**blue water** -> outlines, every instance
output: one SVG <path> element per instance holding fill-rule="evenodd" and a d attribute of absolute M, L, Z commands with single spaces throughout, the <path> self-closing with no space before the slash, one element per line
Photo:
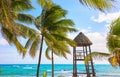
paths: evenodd
<path fill-rule="evenodd" d="M 6 64 L 8 65 L 4 64 L 1 64 L 0 67 L 0 77 L 35 77 L 36 73 L 36 71 L 37 65 L 35 64 Z M 120 68 L 114 68 L 110 65 L 95 65 L 95 70 L 97 77 L 120 77 Z M 62 76 L 68 77 L 72 77 L 72 71 L 73 67 L 72 64 L 55 64 L 55 77 Z M 47 72 L 48 76 L 49 77 L 51 77 L 51 65 L 49 64 L 43 64 L 41 65 L 40 76 L 43 72 Z M 86 72 L 85 71 L 84 65 L 78 65 L 78 71 L 82 72 Z M 82 77 L 86 77 L 83 75 L 79 76 Z M 40 77 L 42 77 L 41 75 Z"/>

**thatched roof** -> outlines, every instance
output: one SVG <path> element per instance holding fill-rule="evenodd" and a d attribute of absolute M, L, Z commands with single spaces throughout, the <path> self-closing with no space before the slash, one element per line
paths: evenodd
<path fill-rule="evenodd" d="M 77 46 L 87 46 L 92 45 L 92 42 L 88 39 L 89 38 L 82 33 L 81 31 L 74 39 L 74 40 L 77 44 Z"/>

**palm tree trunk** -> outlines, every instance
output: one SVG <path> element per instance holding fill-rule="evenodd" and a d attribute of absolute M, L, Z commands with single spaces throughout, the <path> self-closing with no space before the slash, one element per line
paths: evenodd
<path fill-rule="evenodd" d="M 52 53 L 52 77 L 54 77 L 54 61 L 53 50 Z"/>
<path fill-rule="evenodd" d="M 39 57 L 38 62 L 37 70 L 36 77 L 39 77 L 40 66 L 41 60 L 42 51 L 43 43 L 43 34 L 42 37 L 40 47 Z"/>

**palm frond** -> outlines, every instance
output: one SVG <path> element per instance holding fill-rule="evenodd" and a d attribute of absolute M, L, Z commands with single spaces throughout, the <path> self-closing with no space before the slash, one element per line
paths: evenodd
<path fill-rule="evenodd" d="M 54 23 L 53 24 L 53 25 L 58 26 L 65 26 L 63 27 L 68 26 L 73 26 L 74 24 L 74 22 L 72 20 L 68 19 L 64 19 L 57 21 Z"/>
<path fill-rule="evenodd" d="M 113 52 L 113 54 L 115 57 L 119 66 L 120 66 L 120 48 L 115 48 Z"/>
<path fill-rule="evenodd" d="M 31 45 L 33 43 L 33 39 L 31 39 L 29 38 L 25 45 L 25 48 L 28 49 Z"/>
<path fill-rule="evenodd" d="M 3 27 L 1 29 L 2 34 L 4 37 L 8 42 L 10 45 L 13 41 L 13 39 L 15 35 L 13 37 L 13 35 L 10 31 Z"/>
<path fill-rule="evenodd" d="M 10 44 L 14 44 L 19 52 L 23 54 L 23 58 L 24 57 L 27 51 L 18 40 L 17 37 L 8 30 L 6 28 L 2 27 L 1 31 L 2 29 L 2 33 L 5 38 L 9 43 Z"/>
<path fill-rule="evenodd" d="M 70 55 L 70 51 L 66 42 L 64 41 L 57 41 L 57 43 L 54 43 L 54 47 L 60 51 L 61 52 L 69 53 Z"/>
<path fill-rule="evenodd" d="M 53 36 L 49 33 L 44 33 L 44 37 L 48 40 L 54 42 L 56 41 L 54 36 Z"/>
<path fill-rule="evenodd" d="M 115 56 L 113 56 L 108 59 L 108 60 L 111 65 L 116 68 L 118 65 L 117 60 Z"/>
<path fill-rule="evenodd" d="M 47 20 L 49 26 L 50 23 L 49 22 L 53 23 L 53 22 L 57 21 L 62 18 L 65 17 L 66 13 L 67 15 L 67 11 L 62 9 L 60 6 L 54 5 L 56 6 L 53 6 L 49 11 L 48 9 L 45 13 L 45 23 Z M 47 23 L 45 24 L 46 26 L 47 24 Z M 49 20 L 49 21 L 48 22 L 48 20 Z"/>
<path fill-rule="evenodd" d="M 49 56 L 50 49 L 48 47 L 45 52 L 45 55 L 47 59 L 51 59 L 50 54 Z"/>
<path fill-rule="evenodd" d="M 17 19 L 17 20 L 25 23 L 32 24 L 34 21 L 34 17 L 28 14 L 20 14 L 19 12 Z"/>
<path fill-rule="evenodd" d="M 10 30 L 12 31 L 10 32 L 16 33 L 16 34 L 20 32 L 16 29 L 17 28 L 13 26 L 16 25 L 14 23 L 16 19 L 17 15 L 15 12 L 18 12 L 16 13 L 21 12 L 22 12 L 20 8 L 23 8 L 25 10 L 29 9 L 23 6 L 25 5 L 26 6 L 31 6 L 30 1 L 31 0 L 4 0 L 0 1 L 0 3 L 1 7 L 0 5 L 1 10 L 0 17 L 2 20 L 0 22 L 2 25 L 3 26 L 9 29 Z M 16 8 L 17 11 L 15 11 Z"/>
<path fill-rule="evenodd" d="M 33 58 L 35 56 L 37 51 L 39 47 L 40 41 L 39 37 L 35 37 L 37 38 L 35 39 L 34 40 L 29 51 L 30 51 L 30 54 Z"/>
<path fill-rule="evenodd" d="M 37 0 L 39 4 L 40 4 L 42 8 L 46 9 L 50 9 L 53 5 L 53 4 L 52 0 Z"/>
<path fill-rule="evenodd" d="M 111 8 L 112 8 L 114 0 L 79 0 L 81 4 L 86 5 L 89 7 L 90 7 L 101 10 L 102 11 L 107 10 Z"/>
<path fill-rule="evenodd" d="M 85 64 L 87 64 L 90 59 L 91 61 L 91 58 L 96 59 L 102 59 L 110 57 L 111 54 L 102 52 L 92 52 L 92 53 L 87 55 L 85 58 Z"/>
<path fill-rule="evenodd" d="M 77 30 L 75 28 L 67 27 L 55 26 L 51 27 L 48 27 L 49 32 L 50 31 L 55 31 L 64 32 L 68 33 L 66 32 L 77 32 Z"/>
<path fill-rule="evenodd" d="M 60 41 L 65 41 L 71 46 L 76 46 L 76 45 L 75 41 L 72 40 L 63 35 L 58 34 L 54 33 L 51 34 L 55 37 L 57 38 L 55 39 L 58 39 Z"/>
<path fill-rule="evenodd" d="M 27 49 L 23 47 L 21 43 L 17 40 L 17 39 L 16 37 L 13 41 L 13 43 L 16 47 L 19 52 L 23 54 L 23 57 L 26 55 Z"/>
<path fill-rule="evenodd" d="M 0 0 L 1 8 L 1 13 L 0 18 L 3 20 L 0 20 L 0 24 L 1 22 L 2 26 L 5 26 L 7 28 L 12 29 L 10 30 L 14 29 L 12 25 L 14 24 L 12 24 L 13 22 L 13 17 L 11 11 L 11 7 L 10 9 L 11 5 L 11 1 L 6 2 L 6 0 L 2 0 L 1 2 Z"/>
<path fill-rule="evenodd" d="M 60 42 L 58 42 L 54 44 L 51 49 L 52 49 L 52 51 L 55 55 L 63 57 L 67 59 L 67 58 L 66 54 L 70 54 L 70 50 L 69 50 L 68 46 L 65 45 L 67 44 Z"/>
<path fill-rule="evenodd" d="M 110 52 L 114 52 L 112 51 L 116 48 L 120 48 L 120 41 L 118 36 L 113 35 L 109 34 L 107 38 L 107 45 Z"/>
<path fill-rule="evenodd" d="M 112 22 L 110 29 L 110 33 L 109 31 L 110 34 L 120 36 L 120 16 L 119 18 Z"/>
<path fill-rule="evenodd" d="M 26 38 L 26 37 L 30 37 L 28 38 L 32 37 L 33 38 L 40 35 L 39 32 L 33 29 L 26 26 L 22 24 L 16 23 L 15 27 L 18 29 L 19 32 L 20 30 L 19 35 L 20 35 Z"/>
<path fill-rule="evenodd" d="M 61 56 L 60 53 L 59 49 L 54 47 L 52 47 L 51 53 L 52 51 L 55 55 L 60 56 Z"/>
<path fill-rule="evenodd" d="M 46 44 L 50 49 L 52 45 L 52 44 L 47 38 L 44 38 L 44 40 Z"/>
<path fill-rule="evenodd" d="M 12 4 L 11 2 L 12 8 L 11 6 L 12 10 L 12 11 L 17 12 L 22 12 L 28 10 L 33 9 L 33 6 L 31 4 L 31 0 L 12 0 Z"/>
<path fill-rule="evenodd" d="M 70 51 L 68 47 L 66 42 L 57 40 L 55 41 L 51 41 L 50 43 L 50 41 L 46 39 L 45 41 L 48 47 L 49 47 L 49 51 L 50 50 L 55 54 L 58 56 L 61 56 L 66 58 L 66 53 L 69 53 L 70 55 Z"/>
<path fill-rule="evenodd" d="M 41 22 L 42 18 L 42 15 L 41 15 L 36 18 L 35 19 L 35 25 L 38 30 L 42 29 L 41 28 L 41 24 L 42 20 Z"/>
<path fill-rule="evenodd" d="M 67 58 L 66 53 L 64 52 L 60 52 L 60 55 L 64 57 L 66 60 Z"/>

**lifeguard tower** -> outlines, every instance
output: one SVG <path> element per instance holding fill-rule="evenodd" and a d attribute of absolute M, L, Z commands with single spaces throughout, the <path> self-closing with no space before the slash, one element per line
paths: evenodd
<path fill-rule="evenodd" d="M 84 62 L 86 55 L 89 55 L 87 54 L 91 53 L 91 47 L 89 47 L 93 44 L 92 43 L 81 31 L 74 39 L 75 43 L 76 41 L 77 46 L 75 47 L 73 47 L 73 77 L 76 77 L 80 75 L 81 74 L 86 74 L 87 76 L 88 77 L 96 77 L 94 69 L 93 61 L 91 57 L 90 56 L 90 61 L 89 59 L 88 64 L 85 64 L 85 66 L 86 72 L 79 72 L 77 71 L 78 65 L 77 67 L 77 62 L 81 62 L 79 61 L 83 62 L 82 61 Z M 80 70 L 79 68 L 78 70 Z"/>

